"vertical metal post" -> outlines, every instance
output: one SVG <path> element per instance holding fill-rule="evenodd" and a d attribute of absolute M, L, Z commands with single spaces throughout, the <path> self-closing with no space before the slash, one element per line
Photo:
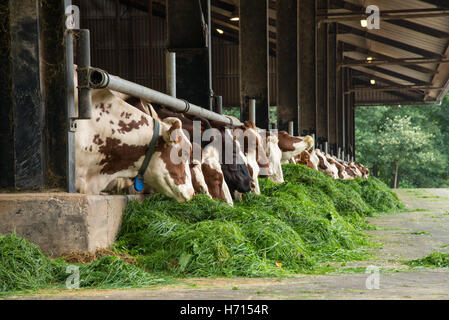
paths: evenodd
<path fill-rule="evenodd" d="M 341 147 L 338 147 L 338 151 L 337 158 L 340 159 L 341 159 L 341 151 L 342 153 Z"/>
<path fill-rule="evenodd" d="M 314 143 L 315 149 L 317 144 L 316 138 L 316 135 L 314 133 L 310 136 L 312 136 Z"/>
<path fill-rule="evenodd" d="M 83 76 L 87 77 L 87 70 L 91 66 L 90 43 L 90 34 L 89 30 L 83 29 L 79 31 L 79 35 L 77 51 L 78 77 Z M 92 98 L 91 89 L 87 86 L 83 87 L 79 81 L 78 86 L 78 98 L 79 102 L 78 113 L 78 119 L 91 119 L 92 113 Z M 87 84 L 87 79 L 81 79 L 84 80 Z"/>
<path fill-rule="evenodd" d="M 324 150 L 325 154 L 329 154 L 329 149 L 328 142 L 325 142 L 324 146 Z"/>
<path fill-rule="evenodd" d="M 256 124 L 256 100 L 254 99 L 250 99 L 249 102 L 249 120 Z"/>
<path fill-rule="evenodd" d="M 344 161 L 345 161 L 345 153 L 344 148 L 341 152 L 341 158 L 340 159 Z"/>
<path fill-rule="evenodd" d="M 66 166 L 67 170 L 67 193 L 76 193 L 76 181 L 75 170 L 76 166 L 75 157 L 75 128 L 72 128 L 72 120 L 76 115 L 75 97 L 74 70 L 74 58 L 73 35 L 72 31 L 65 32 L 65 50 L 66 72 L 66 94 L 67 124 L 67 162 Z M 72 0 L 65 0 L 64 3 L 65 9 L 72 4 Z"/>
<path fill-rule="evenodd" d="M 215 96 L 214 110 L 213 111 L 219 114 L 223 114 L 222 97 L 223 96 Z"/>
<path fill-rule="evenodd" d="M 295 122 L 291 121 L 288 123 L 289 130 L 289 134 L 292 136 L 294 136 L 294 123 Z"/>
<path fill-rule="evenodd" d="M 175 98 L 177 94 L 176 89 L 176 53 L 167 51 L 166 54 L 166 84 L 167 94 Z"/>

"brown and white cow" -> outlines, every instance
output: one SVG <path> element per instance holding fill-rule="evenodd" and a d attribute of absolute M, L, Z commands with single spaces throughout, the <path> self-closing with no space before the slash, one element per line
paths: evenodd
<path fill-rule="evenodd" d="M 309 150 L 314 147 L 314 139 L 310 136 L 302 137 L 298 137 L 292 136 L 285 131 L 280 131 L 278 134 L 278 138 L 279 142 L 278 143 L 279 147 L 282 152 L 282 163 L 288 163 L 291 161 L 295 162 L 294 159 L 304 151 Z"/>
<path fill-rule="evenodd" d="M 244 125 L 234 130 L 233 133 L 240 145 L 243 145 L 244 154 L 247 160 L 247 167 L 252 178 L 251 187 L 251 191 L 256 194 L 260 194 L 260 188 L 258 180 L 259 176 L 266 177 L 270 176 L 272 173 L 270 166 L 269 160 L 268 160 L 262 138 L 257 129 L 254 123 L 250 121 L 246 121 Z"/>
<path fill-rule="evenodd" d="M 136 177 L 145 157 L 149 144 L 153 137 L 154 131 L 154 125 L 153 118 L 146 113 L 137 109 L 122 99 L 119 94 L 106 89 L 93 91 L 92 98 L 93 107 L 91 120 L 77 120 L 76 143 L 76 179 L 77 191 L 81 193 L 98 194 L 104 190 L 110 183 L 118 178 L 132 179 Z M 144 182 L 156 191 L 181 202 L 189 200 L 193 197 L 194 193 L 189 165 L 189 158 L 192 145 L 182 131 L 182 124 L 177 118 L 167 118 L 160 122 L 160 129 L 157 146 L 144 176 Z"/>
<path fill-rule="evenodd" d="M 218 124 L 213 121 L 214 127 L 206 119 L 192 118 L 184 114 L 176 113 L 168 109 L 157 106 L 155 109 L 161 118 L 170 117 L 177 117 L 182 121 L 183 127 L 187 132 L 194 146 L 196 145 L 195 137 L 199 138 L 202 145 L 201 149 L 193 154 L 199 155 L 199 159 L 202 163 L 202 174 L 207 186 L 213 186 L 214 193 L 209 189 L 209 193 L 213 198 L 223 200 L 231 204 L 233 200 L 228 197 L 229 192 L 234 197 L 235 191 L 242 193 L 251 192 L 251 177 L 248 170 L 245 157 L 242 152 L 239 144 L 229 132 L 224 124 Z M 218 161 L 220 168 L 216 164 L 212 166 L 204 165 L 204 163 L 215 163 L 216 161 L 218 155 Z M 224 175 L 224 181 L 218 183 L 220 175 Z M 224 161 L 227 156 L 231 156 L 231 161 Z M 221 186 L 221 191 L 218 192 L 217 183 Z M 208 152 L 203 152 L 208 145 L 209 147 Z M 199 167 L 196 172 L 200 179 Z M 215 152 L 210 151 L 213 144 Z M 199 132 L 194 132 L 194 127 Z M 222 154 L 224 152 L 229 154 Z"/>
<path fill-rule="evenodd" d="M 357 162 L 353 163 L 355 164 L 362 174 L 362 178 L 365 179 L 367 179 L 368 178 L 370 174 L 370 170 L 364 166 Z"/>
<path fill-rule="evenodd" d="M 319 159 L 315 152 L 315 150 L 309 151 L 305 150 L 299 155 L 295 157 L 295 163 L 302 164 L 314 170 L 318 171 L 319 161 Z"/>
<path fill-rule="evenodd" d="M 346 171 L 345 166 L 336 160 L 337 159 L 329 155 L 327 155 L 327 158 L 328 162 L 332 164 L 337 168 L 338 172 L 338 176 L 340 179 L 347 180 L 351 178 Z"/>
<path fill-rule="evenodd" d="M 339 179 L 338 171 L 337 167 L 333 164 L 328 162 L 326 155 L 319 149 L 316 149 L 315 152 L 319 160 L 319 164 L 318 166 L 319 170 L 323 172 L 327 175 L 335 179 Z"/>

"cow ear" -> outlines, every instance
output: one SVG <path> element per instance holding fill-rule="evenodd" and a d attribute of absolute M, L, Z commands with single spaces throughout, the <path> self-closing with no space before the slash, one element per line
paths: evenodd
<path fill-rule="evenodd" d="M 180 120 L 176 118 L 169 117 L 169 118 L 164 119 L 163 122 L 169 126 L 169 129 L 162 134 L 163 138 L 167 143 L 171 144 L 176 143 L 180 143 L 182 139 L 182 124 Z"/>

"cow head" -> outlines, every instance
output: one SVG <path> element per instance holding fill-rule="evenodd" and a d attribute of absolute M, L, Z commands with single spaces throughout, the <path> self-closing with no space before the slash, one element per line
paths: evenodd
<path fill-rule="evenodd" d="M 362 174 L 362 178 L 366 179 L 368 178 L 370 174 L 370 170 L 364 166 L 357 162 L 355 162 L 355 164 Z"/>
<path fill-rule="evenodd" d="M 233 202 L 231 193 L 225 179 L 224 173 L 220 161 L 220 153 L 217 149 L 215 144 L 211 143 L 204 148 L 202 154 L 202 170 L 206 185 L 207 185 L 209 193 L 213 198 L 225 201 L 232 206 Z"/>
<path fill-rule="evenodd" d="M 314 141 L 311 136 L 301 137 L 296 137 L 292 136 L 285 131 L 279 131 L 278 136 L 279 144 L 278 142 L 279 147 L 283 154 L 282 157 L 282 163 L 288 163 L 290 159 L 294 158 L 298 155 L 300 155 L 303 151 L 312 149 L 314 145 Z"/>
<path fill-rule="evenodd" d="M 243 145 L 243 151 L 247 161 L 247 167 L 252 178 L 251 187 L 251 191 L 257 194 L 260 194 L 260 189 L 258 180 L 259 176 L 265 177 L 271 175 L 272 173 L 263 143 L 262 139 L 255 126 L 254 123 L 248 121 L 242 126 L 234 130 L 234 134 L 240 145 Z"/>
<path fill-rule="evenodd" d="M 318 166 L 319 170 L 323 172 L 327 175 L 335 179 L 338 179 L 338 170 L 336 166 L 328 162 L 326 155 L 322 153 L 320 149 L 316 149 L 315 152 L 319 160 L 319 164 Z"/>
<path fill-rule="evenodd" d="M 298 156 L 296 158 L 297 163 L 303 164 L 304 165 L 312 169 L 317 171 L 319 170 L 318 165 L 319 167 L 319 159 L 317 155 L 316 154 L 315 150 L 309 151 L 305 150 Z"/>
<path fill-rule="evenodd" d="M 222 143 L 222 150 L 224 153 L 221 158 L 222 160 L 222 168 L 225 178 L 226 183 L 227 183 L 231 193 L 234 197 L 236 191 L 240 193 L 246 193 L 250 192 L 253 180 L 248 166 L 248 162 L 247 158 L 243 152 L 239 141 L 234 137 L 229 129 L 221 130 L 223 136 Z M 227 161 L 229 159 L 232 161 Z"/>

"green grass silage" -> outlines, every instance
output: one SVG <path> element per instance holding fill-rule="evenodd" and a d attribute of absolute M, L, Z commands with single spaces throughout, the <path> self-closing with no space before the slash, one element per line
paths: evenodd
<path fill-rule="evenodd" d="M 67 272 L 68 263 L 61 259 L 50 259 L 42 253 L 36 245 L 22 238 L 13 234 L 6 236 L 0 235 L 0 294 L 4 294 L 10 292 L 25 291 L 26 292 L 41 289 L 48 289 L 55 288 L 62 289 L 66 287 L 66 281 L 73 271 Z M 79 288 L 120 288 L 143 287 L 158 283 L 163 281 L 135 266 L 123 261 L 116 257 L 103 257 L 89 264 L 79 265 Z"/>
<path fill-rule="evenodd" d="M 445 253 L 435 252 L 423 258 L 409 261 L 405 262 L 408 266 L 413 267 L 420 267 L 441 268 L 449 268 L 449 254 Z"/>
<path fill-rule="evenodd" d="M 322 262 L 356 260 L 364 257 L 363 247 L 369 244 L 362 232 L 368 226 L 364 218 L 377 212 L 396 211 L 404 207 L 388 188 L 375 178 L 346 181 L 334 180 L 321 173 L 309 169 L 301 165 L 285 165 L 283 169 L 286 183 L 278 185 L 264 179 L 260 181 L 262 195 L 247 194 L 232 207 L 204 196 L 198 196 L 186 203 L 178 203 L 161 195 L 153 195 L 142 203 L 129 202 L 114 250 L 124 251 L 136 257 L 139 266 L 132 265 L 115 257 L 103 257 L 91 263 L 80 266 L 80 288 L 117 288 L 144 287 L 163 281 L 156 275 L 181 277 L 186 276 L 260 277 L 285 276 L 305 272 L 313 272 Z M 66 269 L 68 265 L 64 260 L 51 260 L 39 251 L 38 247 L 14 235 L 0 237 L 0 293 L 45 288 L 64 288 L 67 277 Z"/>
<path fill-rule="evenodd" d="M 176 276 L 206 276 L 244 277 L 278 276 L 311 271 L 320 262 L 354 260 L 364 256 L 359 249 L 368 243 L 361 231 L 368 226 L 364 218 L 388 206 L 388 211 L 394 211 L 402 206 L 399 200 L 377 180 L 371 178 L 367 180 L 341 181 L 331 179 L 325 175 L 300 165 L 284 165 L 285 184 L 277 185 L 267 180 L 261 180 L 261 195 L 247 194 L 232 207 L 204 196 L 199 196 L 187 203 L 177 203 L 160 195 L 152 196 L 142 203 L 132 202 L 127 209 L 116 246 L 137 256 L 140 266 L 149 271 Z M 365 195 L 372 191 L 375 195 Z"/>

